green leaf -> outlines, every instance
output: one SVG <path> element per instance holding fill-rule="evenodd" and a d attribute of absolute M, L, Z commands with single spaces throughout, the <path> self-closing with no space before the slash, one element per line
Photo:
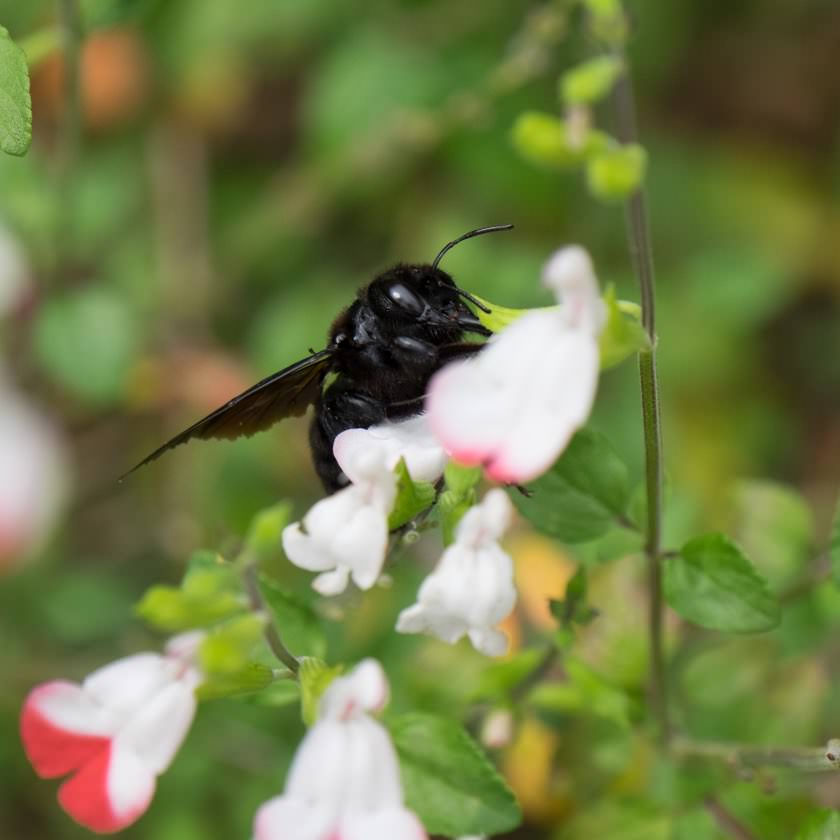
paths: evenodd
<path fill-rule="evenodd" d="M 476 501 L 475 487 L 480 479 L 482 472 L 480 467 L 466 467 L 450 461 L 445 468 L 444 475 L 446 490 L 438 497 L 437 512 L 441 525 L 443 542 L 446 547 L 454 541 L 454 532 L 460 520 L 467 511 Z"/>
<path fill-rule="evenodd" d="M 447 489 L 460 496 L 466 496 L 477 485 L 481 478 L 482 472 L 481 467 L 471 467 L 460 465 L 453 461 L 448 461 L 445 467 L 444 474 L 445 484 Z"/>
<path fill-rule="evenodd" d="M 282 589 L 264 575 L 259 578 L 259 587 L 263 598 L 272 615 L 283 644 L 296 656 L 322 657 L 326 654 L 327 644 L 326 636 L 321 622 L 311 606 L 295 595 Z"/>
<path fill-rule="evenodd" d="M 527 486 L 532 496 L 526 497 L 516 491 L 511 491 L 511 498 L 518 511 L 539 530 L 568 543 L 586 542 L 605 534 L 625 512 L 630 495 L 627 469 L 605 436 L 588 427 L 577 432 L 567 448 L 549 472 Z"/>
<path fill-rule="evenodd" d="M 732 633 L 750 633 L 767 631 L 778 625 L 781 615 L 779 603 L 769 590 L 766 583 L 737 546 L 722 534 L 710 534 L 695 538 L 684 545 L 679 556 L 666 560 L 664 571 L 664 594 L 671 607 L 684 618 L 707 628 Z"/>
<path fill-rule="evenodd" d="M 395 469 L 398 481 L 397 486 L 397 497 L 388 522 L 389 530 L 394 530 L 403 526 L 433 505 L 436 494 L 434 485 L 425 481 L 416 482 L 411 478 L 404 459 L 401 458 Z"/>
<path fill-rule="evenodd" d="M 197 698 L 201 701 L 218 699 L 261 691 L 271 685 L 275 678 L 272 669 L 265 665 L 253 662 L 236 672 L 212 675 L 200 685 L 196 692 Z"/>
<path fill-rule="evenodd" d="M 250 612 L 249 614 L 230 619 L 212 630 L 204 640 L 199 649 L 199 661 L 202 671 L 209 676 L 218 675 L 230 676 L 242 671 L 251 664 L 255 647 L 261 639 L 265 625 L 265 618 Z"/>
<path fill-rule="evenodd" d="M 835 810 L 821 809 L 812 812 L 801 827 L 796 836 L 796 840 L 840 840 L 840 812 Z"/>
<path fill-rule="evenodd" d="M 590 191 L 595 197 L 608 202 L 622 202 L 636 192 L 644 181 L 647 163 L 647 155 L 643 147 L 637 144 L 629 144 L 622 146 L 614 146 L 588 158 L 586 168 L 587 181 Z"/>
<path fill-rule="evenodd" d="M 549 599 L 549 606 L 552 616 L 557 619 L 562 630 L 569 630 L 576 624 L 583 626 L 587 625 L 598 615 L 598 611 L 587 604 L 587 579 L 585 567 L 580 565 L 575 574 L 567 583 L 564 600 Z M 566 633 L 559 637 L 561 641 L 566 642 Z"/>
<path fill-rule="evenodd" d="M 831 564 L 832 574 L 835 585 L 840 586 L 840 498 L 838 500 L 833 520 L 830 540 L 829 545 L 829 553 Z"/>
<path fill-rule="evenodd" d="M 594 155 L 604 152 L 610 145 L 610 138 L 601 132 L 593 130 L 587 130 L 577 143 L 572 137 L 565 123 L 560 119 L 550 114 L 531 111 L 519 115 L 513 127 L 511 136 L 513 145 L 522 157 L 538 166 L 554 170 L 567 170 L 581 165 Z"/>
<path fill-rule="evenodd" d="M 28 69 L 26 55 L 12 40 L 7 30 L 0 25 L 0 148 L 5 153 L 16 156 L 23 156 L 28 151 L 31 141 L 32 116 Z"/>
<path fill-rule="evenodd" d="M 563 101 L 571 105 L 581 105 L 597 103 L 608 94 L 623 71 L 622 61 L 612 56 L 600 56 L 585 62 L 563 74 L 560 83 L 560 91 Z"/>
<path fill-rule="evenodd" d="M 207 626 L 242 612 L 247 608 L 235 568 L 216 553 L 211 551 L 198 551 L 193 554 L 180 587 L 157 585 L 149 588 L 135 608 L 135 613 L 153 626 L 168 632 L 175 632 Z"/>
<path fill-rule="evenodd" d="M 417 813 L 428 832 L 452 837 L 475 834 L 493 835 L 511 830 L 521 822 L 521 812 L 513 794 L 485 755 L 460 725 L 452 720 L 414 712 L 392 719 L 388 723 L 398 753 L 407 806 Z"/>
<path fill-rule="evenodd" d="M 602 370 L 616 366 L 629 357 L 650 346 L 649 338 L 641 323 L 641 310 L 637 305 L 617 300 L 614 286 L 610 284 L 606 289 L 603 298 L 606 310 L 606 321 L 599 337 L 600 363 Z"/>
<path fill-rule="evenodd" d="M 621 45 L 626 39 L 627 33 L 627 25 L 623 9 L 622 0 L 582 0 L 590 16 L 589 22 L 593 34 L 602 41 L 613 46 Z"/>
<path fill-rule="evenodd" d="M 300 665 L 298 676 L 301 692 L 301 703 L 302 719 L 307 726 L 313 725 L 317 719 L 320 698 L 333 680 L 343 673 L 343 665 L 330 666 L 322 660 L 311 657 L 306 657 L 300 660 Z"/>
<path fill-rule="evenodd" d="M 261 511 L 256 514 L 250 524 L 242 553 L 251 561 L 260 564 L 266 559 L 280 554 L 282 531 L 289 522 L 291 511 L 290 503 L 284 501 Z"/>

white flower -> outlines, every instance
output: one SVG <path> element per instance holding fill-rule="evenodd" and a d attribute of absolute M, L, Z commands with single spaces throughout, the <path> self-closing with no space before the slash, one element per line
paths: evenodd
<path fill-rule="evenodd" d="M 56 432 L 37 411 L 4 386 L 0 371 L 0 570 L 10 566 L 32 552 L 47 535 L 61 506 L 65 493 L 66 474 L 63 451 Z"/>
<path fill-rule="evenodd" d="M 475 648 L 488 655 L 496 656 L 506 652 L 508 639 L 496 626 L 513 608 L 516 598 L 511 559 L 497 543 L 510 521 L 511 505 L 504 491 L 498 488 L 488 492 L 480 504 L 467 511 L 457 526 L 454 543 L 447 548 L 434 572 L 428 576 L 420 587 L 417 603 L 401 612 L 395 629 L 404 633 L 430 632 L 451 645 L 467 634 Z"/>
<path fill-rule="evenodd" d="M 396 476 L 387 465 L 385 453 L 379 450 L 358 450 L 350 460 L 348 477 L 355 483 L 314 504 L 301 523 L 294 523 L 283 529 L 282 540 L 284 550 L 292 563 L 307 570 L 322 572 L 312 584 L 322 595 L 335 595 L 345 590 L 350 576 L 360 589 L 370 589 L 380 575 L 388 543 L 388 518 L 396 497 Z"/>
<path fill-rule="evenodd" d="M 450 364 L 432 378 L 427 405 L 430 424 L 450 456 L 466 465 L 483 465 L 489 478 L 503 483 L 520 483 L 532 480 L 547 470 L 565 448 L 573 434 L 588 419 L 596 390 L 599 367 L 598 336 L 603 325 L 604 310 L 590 258 L 582 247 L 572 246 L 556 252 L 544 268 L 543 279 L 563 303 L 560 308 L 528 312 L 499 333 L 474 358 Z"/>
<path fill-rule="evenodd" d="M 443 473 L 447 458 L 446 453 L 430 428 L 425 413 L 397 422 L 389 422 L 366 429 L 349 429 L 336 436 L 333 448 L 333 454 L 340 467 L 352 482 L 352 460 L 358 450 L 375 448 L 382 449 L 389 469 L 394 469 L 401 458 L 405 459 L 407 469 L 413 480 L 435 482 Z"/>
<path fill-rule="evenodd" d="M 172 639 L 164 654 L 142 653 L 121 659 L 90 674 L 81 685 L 63 681 L 51 681 L 34 688 L 27 697 L 21 714 L 21 735 L 26 754 L 38 774 L 45 779 L 73 774 L 58 790 L 59 803 L 74 820 L 95 832 L 108 833 L 120 830 L 137 820 L 147 810 L 154 793 L 157 778 L 171 763 L 193 720 L 196 706 L 194 691 L 202 677 L 191 661 L 203 634 L 191 633 Z"/>
<path fill-rule="evenodd" d="M 293 760 L 283 794 L 265 803 L 255 816 L 254 840 L 425 840 L 426 834 L 417 817 L 405 808 L 396 753 L 385 728 L 366 713 L 382 710 L 388 695 L 387 679 L 378 662 L 368 659 L 359 664 L 348 676 L 334 680 L 321 699 L 319 720 L 306 735 Z"/>

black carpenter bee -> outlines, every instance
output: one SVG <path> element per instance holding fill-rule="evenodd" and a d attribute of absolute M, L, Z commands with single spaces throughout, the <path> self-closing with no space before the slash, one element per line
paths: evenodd
<path fill-rule="evenodd" d="M 315 408 L 309 435 L 314 467 L 329 494 L 348 484 L 333 456 L 333 443 L 337 435 L 348 428 L 368 427 L 385 421 L 403 419 L 422 412 L 427 385 L 432 375 L 448 361 L 474 353 L 483 345 L 465 340 L 468 333 L 486 337 L 491 334 L 464 301 L 489 312 L 484 305 L 454 283 L 452 277 L 437 267 L 443 256 L 458 243 L 481 234 L 510 229 L 513 225 L 498 225 L 472 230 L 445 245 L 431 264 L 395 265 L 360 290 L 356 300 L 333 321 L 327 347 L 267 377 L 166 442 L 137 465 L 130 473 L 190 439 L 234 439 L 264 431 L 283 418 L 302 415 L 311 403 Z M 324 379 L 332 372 L 334 379 L 324 388 Z"/>

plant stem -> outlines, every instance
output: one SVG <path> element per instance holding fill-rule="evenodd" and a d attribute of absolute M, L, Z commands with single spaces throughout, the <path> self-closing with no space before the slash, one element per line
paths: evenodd
<path fill-rule="evenodd" d="M 829 754 L 834 755 L 831 748 L 837 741 L 830 741 L 827 747 L 767 747 L 714 742 L 699 742 L 686 738 L 675 738 L 671 744 L 674 755 L 684 757 L 699 757 L 716 759 L 739 769 L 777 768 L 807 772 L 838 772 L 838 760 L 829 759 Z"/>
<path fill-rule="evenodd" d="M 644 187 L 639 187 L 626 204 L 626 216 L 629 250 L 640 288 L 642 323 L 648 335 L 650 346 L 639 353 L 639 366 L 644 436 L 647 513 L 645 551 L 648 563 L 649 612 L 648 621 L 651 659 L 649 688 L 651 700 L 663 743 L 667 744 L 671 733 L 663 643 L 663 613 L 661 537 L 663 468 L 662 441 L 658 378 L 656 363 L 655 276 Z M 625 72 L 615 85 L 614 94 L 619 139 L 625 144 L 638 142 L 633 89 L 629 75 Z"/>
<path fill-rule="evenodd" d="M 726 809 L 720 801 L 714 797 L 708 797 L 704 803 L 707 810 L 714 818 L 720 827 L 727 833 L 738 840 L 757 840 L 755 835 Z"/>
<path fill-rule="evenodd" d="M 79 0 L 58 0 L 58 17 L 63 56 L 63 105 L 61 139 L 62 148 L 60 154 L 62 173 L 66 173 L 72 166 L 78 153 L 80 143 L 82 114 L 80 62 L 82 35 L 82 26 L 79 8 Z"/>
<path fill-rule="evenodd" d="M 273 620 L 269 617 L 264 633 L 267 644 L 277 658 L 281 662 L 296 676 L 299 670 L 300 664 L 297 659 L 285 646 Z M 265 612 L 265 605 L 259 590 L 256 567 L 252 563 L 245 568 L 244 580 L 249 601 L 252 609 L 257 612 Z"/>

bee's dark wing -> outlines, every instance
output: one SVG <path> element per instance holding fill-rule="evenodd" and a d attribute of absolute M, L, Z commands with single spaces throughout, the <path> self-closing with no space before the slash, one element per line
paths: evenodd
<path fill-rule="evenodd" d="M 321 384 L 331 365 L 332 350 L 323 350 L 265 378 L 174 437 L 152 453 L 129 471 L 123 478 L 159 457 L 166 452 L 192 439 L 226 439 L 230 440 L 264 431 L 280 420 L 292 416 L 301 416 L 316 399 L 320 391 Z"/>

